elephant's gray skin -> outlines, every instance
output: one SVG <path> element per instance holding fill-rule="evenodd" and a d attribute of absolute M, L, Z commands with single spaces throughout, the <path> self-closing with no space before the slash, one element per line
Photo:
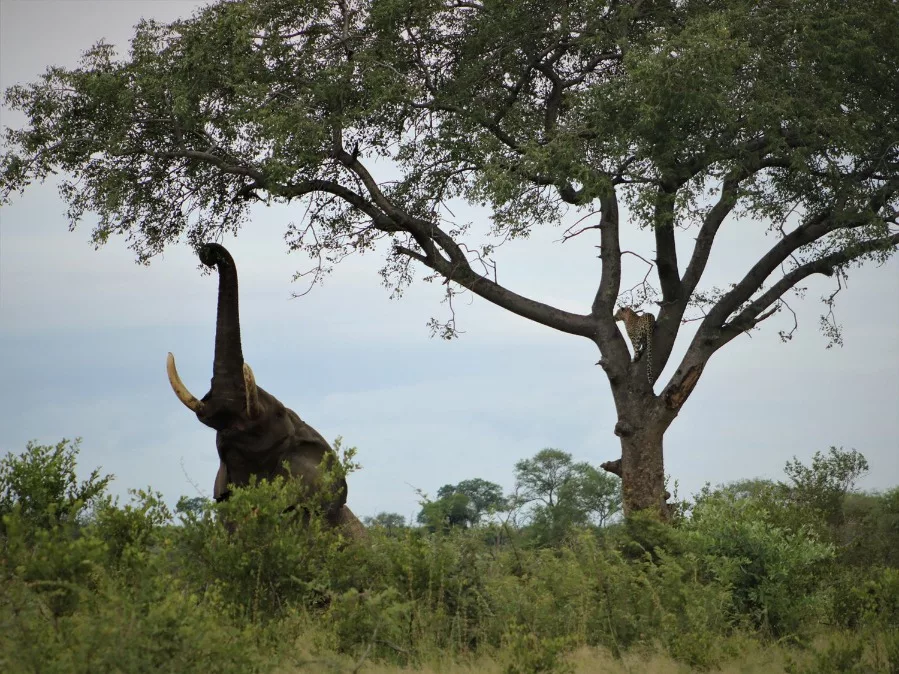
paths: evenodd
<path fill-rule="evenodd" d="M 228 498 L 228 485 L 243 486 L 249 484 L 251 475 L 272 480 L 277 475 L 299 477 L 313 489 L 320 488 L 321 478 L 320 463 L 327 456 L 337 459 L 333 450 L 321 435 L 273 396 L 256 385 L 252 371 L 243 359 L 240 335 L 237 270 L 232 257 L 223 246 L 212 243 L 200 247 L 199 256 L 202 264 L 217 268 L 219 275 L 218 303 L 213 376 L 209 392 L 199 401 L 188 391 L 177 372 L 173 355 L 168 353 L 167 368 L 169 381 L 179 400 L 196 414 L 201 422 L 217 431 L 216 440 L 220 463 L 214 486 L 214 497 L 218 501 Z M 330 524 L 342 526 L 348 535 L 358 538 L 365 535 L 365 529 L 346 505 L 347 485 L 341 477 L 333 486 L 325 505 L 325 514 Z M 289 472 L 285 471 L 284 462 L 289 465 Z"/>

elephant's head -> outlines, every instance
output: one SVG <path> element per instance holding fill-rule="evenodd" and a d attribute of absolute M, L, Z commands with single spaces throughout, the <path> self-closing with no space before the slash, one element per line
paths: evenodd
<path fill-rule="evenodd" d="M 221 464 L 215 482 L 214 495 L 217 501 L 228 497 L 228 484 L 245 487 L 253 476 L 270 479 L 278 474 L 301 479 L 314 490 L 321 484 L 321 464 L 325 457 L 337 458 L 324 438 L 272 395 L 257 386 L 252 370 L 243 360 L 240 333 L 237 272 L 234 260 L 225 248 L 217 244 L 206 244 L 198 252 L 204 265 L 217 268 L 219 276 L 218 303 L 213 374 L 209 391 L 201 400 L 192 395 L 178 375 L 173 355 L 168 353 L 167 368 L 169 381 L 178 399 L 195 414 L 201 422 L 217 431 L 216 443 Z M 343 478 L 330 486 L 326 501 L 327 516 L 334 522 L 349 522 L 351 529 L 361 525 L 345 506 L 347 489 Z"/>

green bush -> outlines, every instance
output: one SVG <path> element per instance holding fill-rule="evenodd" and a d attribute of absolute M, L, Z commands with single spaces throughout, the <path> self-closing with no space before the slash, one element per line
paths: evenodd
<path fill-rule="evenodd" d="M 830 586 L 832 607 L 831 614 L 833 623 L 846 628 L 857 628 L 873 625 L 881 625 L 886 626 L 899 624 L 899 569 L 881 567 L 862 571 L 854 568 L 838 570 Z"/>
<path fill-rule="evenodd" d="M 693 509 L 691 518 L 682 528 L 691 535 L 694 550 L 701 555 L 710 578 L 730 588 L 732 597 L 731 618 L 735 621 L 745 619 L 751 629 L 759 629 L 778 637 L 795 634 L 818 618 L 825 608 L 825 597 L 822 591 L 821 578 L 834 554 L 832 546 L 819 540 L 813 526 L 801 524 L 792 530 L 778 524 L 786 519 L 765 501 L 738 498 L 727 492 L 713 493 L 706 491 Z"/>
<path fill-rule="evenodd" d="M 103 495 L 113 475 L 101 476 L 99 470 L 94 470 L 87 480 L 78 483 L 75 471 L 77 456 L 80 450 L 80 438 L 73 442 L 63 439 L 54 446 L 39 445 L 31 441 L 27 443 L 25 452 L 20 455 L 8 454 L 0 460 L 0 532 L 3 531 L 2 519 L 16 508 L 20 519 L 32 530 L 43 530 L 65 522 L 74 522 L 79 515 L 89 511 L 90 506 Z"/>
<path fill-rule="evenodd" d="M 570 674 L 574 672 L 573 666 L 563 658 L 570 645 L 570 638 L 561 637 L 541 638 L 513 623 L 505 634 L 506 656 L 507 661 L 503 674 Z"/>
<path fill-rule="evenodd" d="M 873 566 L 899 567 L 899 488 L 894 488 L 883 493 L 863 494 L 848 494 L 842 504 L 843 512 L 840 525 L 835 529 L 834 537 L 838 544 L 838 552 L 840 560 L 843 564 L 861 568 Z"/>
<path fill-rule="evenodd" d="M 91 588 L 96 570 L 101 568 L 107 553 L 106 543 L 96 536 L 84 535 L 82 522 L 87 520 L 92 508 L 105 497 L 105 491 L 112 476 L 101 477 L 98 470 L 93 471 L 87 480 L 79 484 L 75 472 L 76 459 L 80 448 L 79 440 L 71 444 L 65 439 L 53 446 L 43 446 L 30 441 L 21 455 L 8 454 L 0 460 L 0 544 L 2 551 L 0 562 L 4 581 L 11 579 L 26 583 L 40 596 L 44 608 L 56 617 L 73 612 L 77 608 L 85 588 Z"/>
<path fill-rule="evenodd" d="M 79 598 L 77 611 L 48 620 L 44 596 L 23 579 L 16 578 L 5 582 L 0 617 L 0 652 L 4 653 L 4 671 L 67 674 L 117 672 L 246 672 L 269 671 L 271 666 L 261 654 L 253 630 L 228 620 L 220 599 L 211 590 L 201 597 L 193 594 L 168 575 L 147 574 L 137 586 L 124 587 L 100 571 L 91 587 L 77 587 Z"/>
<path fill-rule="evenodd" d="M 311 607 L 327 604 L 332 593 L 341 590 L 342 538 L 336 530 L 328 527 L 309 501 L 299 481 L 286 481 L 280 477 L 271 482 L 263 481 L 248 488 L 233 490 L 231 497 L 198 515 L 189 515 L 176 535 L 178 551 L 184 562 L 180 570 L 189 583 L 197 587 L 216 586 L 229 606 L 237 613 L 252 621 L 264 621 L 284 615 L 294 603 Z"/>
<path fill-rule="evenodd" d="M 158 671 L 352 671 L 366 661 L 411 668 L 449 661 L 490 663 L 495 672 L 572 672 L 575 650 L 595 647 L 629 659 L 631 651 L 660 652 L 695 670 L 714 667 L 738 655 L 749 641 L 803 639 L 813 650 L 793 652 L 792 671 L 890 671 L 899 654 L 899 570 L 890 564 L 892 499 L 844 500 L 845 516 L 829 524 L 769 482 L 705 491 L 674 527 L 639 515 L 611 527 L 572 526 L 551 545 L 535 548 L 533 533 L 495 523 L 430 533 L 426 527 L 373 527 L 364 543 L 349 541 L 322 521 L 320 505 L 297 482 L 278 479 L 237 490 L 221 505 L 181 499 L 178 524 L 158 493 L 132 490 L 129 504 L 107 496 L 107 480 L 95 472 L 83 483 L 74 478 L 77 444 L 29 448 L 2 461 L 3 527 L 0 537 L 0 670 L 17 672 Z M 854 630 L 814 644 L 827 621 Z M 838 536 L 850 526 L 855 547 Z"/>

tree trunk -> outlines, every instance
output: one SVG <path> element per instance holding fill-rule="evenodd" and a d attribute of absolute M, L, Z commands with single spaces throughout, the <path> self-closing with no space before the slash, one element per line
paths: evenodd
<path fill-rule="evenodd" d="M 665 427 L 661 422 L 635 430 L 633 434 L 621 436 L 620 441 L 622 451 L 621 470 L 624 516 L 628 516 L 635 512 L 647 509 L 658 513 L 662 519 L 667 519 L 667 499 L 669 495 L 665 489 L 665 479 L 663 449 L 663 438 Z"/>
<path fill-rule="evenodd" d="M 664 433 L 677 414 L 664 406 L 659 398 L 641 382 L 634 389 L 617 391 L 616 402 L 618 417 L 614 432 L 620 438 L 621 458 L 601 464 L 602 468 L 620 477 L 622 481 L 623 510 L 625 517 L 644 510 L 656 513 L 663 520 L 668 519 L 669 509 L 667 500 L 670 495 L 665 488 L 663 441 Z"/>

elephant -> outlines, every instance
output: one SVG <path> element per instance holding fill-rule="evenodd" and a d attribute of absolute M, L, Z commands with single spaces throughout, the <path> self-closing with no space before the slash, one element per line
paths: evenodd
<path fill-rule="evenodd" d="M 313 489 L 321 490 L 321 463 L 325 459 L 337 460 L 336 454 L 325 438 L 272 395 L 257 385 L 252 370 L 243 358 L 240 333 L 237 271 L 233 258 L 223 246 L 208 242 L 199 248 L 199 259 L 205 266 L 217 268 L 219 277 L 217 315 L 213 375 L 209 392 L 200 400 L 192 395 L 178 375 L 173 354 L 167 355 L 167 373 L 172 389 L 180 401 L 195 414 L 200 422 L 216 430 L 216 442 L 220 463 L 214 484 L 214 499 L 221 502 L 229 497 L 229 485 L 239 487 L 249 485 L 251 475 L 270 480 L 278 475 L 301 479 Z M 321 495 L 326 519 L 331 525 L 338 526 L 351 538 L 365 538 L 365 528 L 346 505 L 347 482 L 341 477 L 329 487 L 330 493 Z"/>

